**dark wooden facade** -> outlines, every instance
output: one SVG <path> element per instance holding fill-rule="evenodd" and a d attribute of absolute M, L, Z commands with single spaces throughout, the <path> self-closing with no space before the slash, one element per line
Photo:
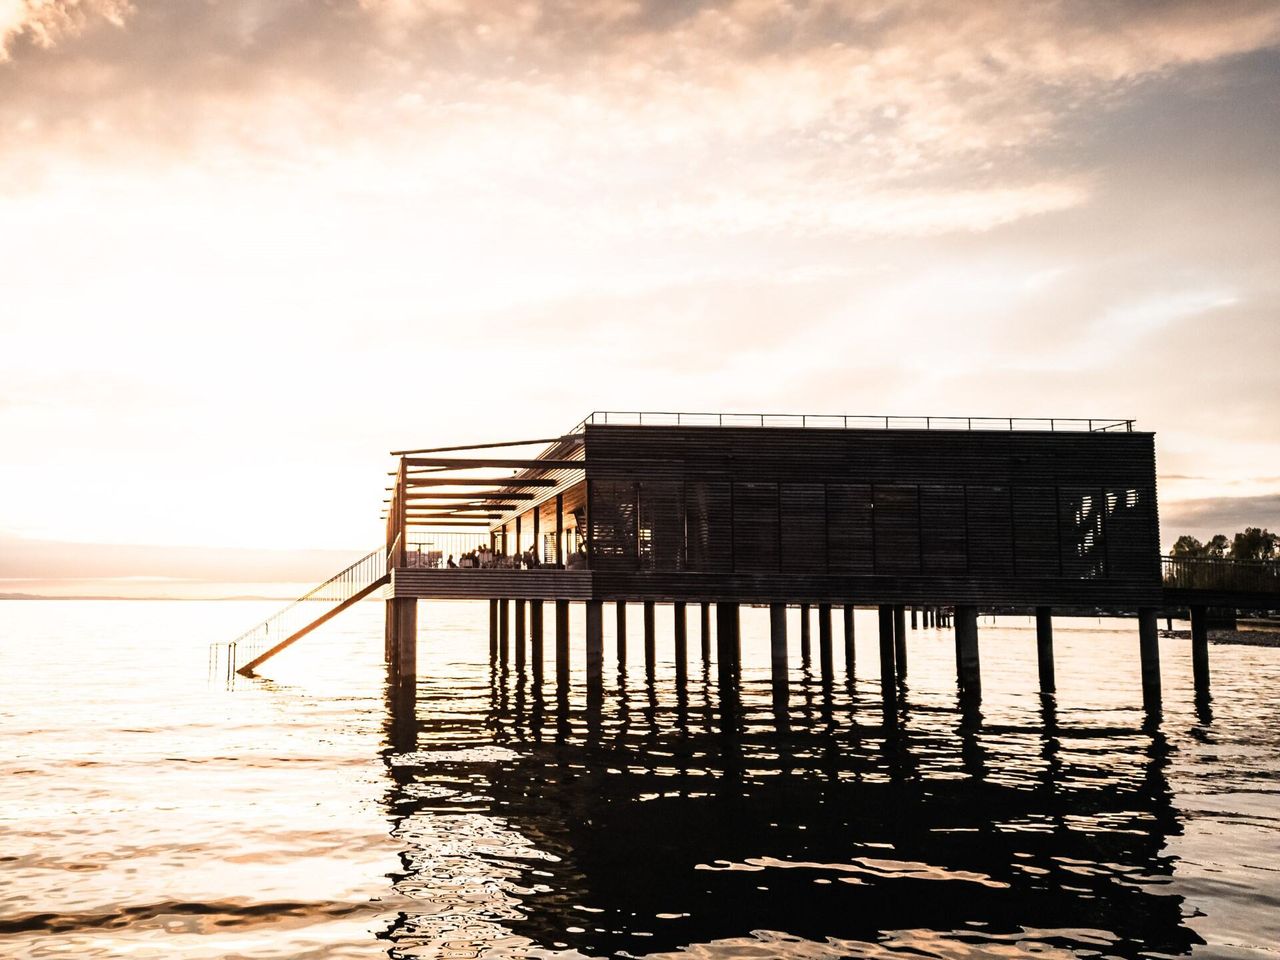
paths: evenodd
<path fill-rule="evenodd" d="M 1136 432 L 872 430 L 586 425 L 585 442 L 589 562 L 596 598 L 887 603 L 994 603 L 1085 607 L 1159 605 L 1161 582 L 1153 434 Z"/>

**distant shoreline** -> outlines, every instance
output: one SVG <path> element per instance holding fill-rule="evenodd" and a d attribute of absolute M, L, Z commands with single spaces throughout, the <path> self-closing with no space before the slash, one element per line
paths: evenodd
<path fill-rule="evenodd" d="M 290 602 L 299 598 L 285 595 L 275 596 L 247 595 L 199 597 L 187 596 L 130 596 L 108 595 L 79 595 L 57 596 L 11 593 L 0 593 L 0 601 L 8 600 L 19 601 L 62 601 L 66 600 L 83 601 L 93 600 L 102 601 L 175 601 L 194 602 L 217 601 L 241 601 Z"/>

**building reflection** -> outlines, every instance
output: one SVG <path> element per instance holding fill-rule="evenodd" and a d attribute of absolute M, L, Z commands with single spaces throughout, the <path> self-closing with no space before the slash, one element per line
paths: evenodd
<path fill-rule="evenodd" d="M 1183 922 L 1181 898 L 1160 892 L 1174 865 L 1165 842 L 1182 828 L 1166 775 L 1170 748 L 1159 730 L 1062 724 L 1050 695 L 1018 722 L 986 723 L 967 706 L 915 705 L 904 688 L 887 712 L 872 682 L 814 684 L 806 669 L 782 710 L 775 684 L 748 676 L 731 685 L 696 669 L 680 692 L 663 678 L 618 676 L 600 695 L 544 684 L 522 671 L 495 670 L 475 709 L 441 722 L 423 710 L 424 695 L 389 683 L 386 726 L 387 810 L 406 849 L 393 884 L 405 908 L 385 933 L 391 957 L 429 955 L 438 948 L 456 957 L 566 947 L 597 955 L 638 955 L 775 930 L 812 941 L 910 942 L 911 930 L 979 947 L 1015 938 L 1086 955 L 1186 954 L 1201 939 Z M 484 749 L 437 752 L 428 762 L 416 762 L 420 731 L 432 740 L 483 743 Z M 436 722 L 458 725 L 454 731 L 430 729 Z"/>

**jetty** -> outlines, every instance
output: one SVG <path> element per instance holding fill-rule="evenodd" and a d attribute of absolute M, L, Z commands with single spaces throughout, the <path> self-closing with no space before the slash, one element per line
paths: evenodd
<path fill-rule="evenodd" d="M 1114 614 L 1135 617 L 1145 709 L 1158 717 L 1161 705 L 1158 626 L 1160 616 L 1190 615 L 1196 695 L 1209 695 L 1208 625 L 1214 616 L 1280 608 L 1280 564 L 1161 557 L 1154 434 L 1136 429 L 1134 420 L 595 412 L 567 433 L 541 438 L 396 450 L 384 501 L 385 540 L 373 551 L 230 644 L 229 666 L 246 675 L 348 607 L 377 593 L 386 603 L 385 654 L 391 677 L 410 686 L 416 676 L 419 602 L 442 599 L 488 601 L 490 662 L 543 674 L 546 607 L 553 612 L 553 656 L 557 683 L 568 685 L 571 617 L 581 617 L 588 695 L 603 689 L 605 606 L 613 607 L 620 655 L 626 644 L 626 604 L 642 605 L 645 661 L 651 673 L 656 654 L 658 605 L 670 606 L 677 682 L 686 677 L 692 631 L 704 663 L 714 655 L 722 685 L 732 688 L 740 668 L 740 605 L 768 605 L 775 694 L 785 699 L 788 667 L 787 607 L 800 607 L 800 648 L 806 660 L 815 641 L 823 680 L 834 675 L 837 619 L 845 671 L 855 671 L 854 608 L 877 609 L 881 687 L 888 707 L 908 673 L 909 628 L 936 625 L 954 628 L 958 691 L 971 704 L 981 700 L 980 611 L 1024 611 L 1035 615 L 1040 689 L 1054 692 L 1054 616 Z"/>

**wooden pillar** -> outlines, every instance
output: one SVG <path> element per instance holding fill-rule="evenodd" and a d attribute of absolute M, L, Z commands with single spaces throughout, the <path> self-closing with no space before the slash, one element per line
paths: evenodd
<path fill-rule="evenodd" d="M 739 623 L 739 608 L 736 602 L 719 601 L 717 605 L 717 659 L 721 678 L 732 678 L 737 676 L 740 668 L 739 654 L 740 648 Z"/>
<path fill-rule="evenodd" d="M 855 609 L 853 604 L 844 604 L 843 609 L 843 629 L 845 664 L 848 677 L 852 679 L 855 673 L 855 624 L 854 615 Z"/>
<path fill-rule="evenodd" d="M 961 688 L 965 696 L 976 700 L 981 696 L 980 660 L 976 605 L 956 605 L 955 610 L 954 626 L 960 658 Z"/>
<path fill-rule="evenodd" d="M 770 641 L 772 681 L 775 687 L 785 687 L 787 680 L 787 640 L 786 607 L 785 603 L 771 603 L 770 608 Z"/>
<path fill-rule="evenodd" d="M 1152 714 L 1159 714 L 1161 710 L 1161 686 L 1158 632 L 1158 611 L 1153 608 L 1141 608 L 1138 613 L 1139 637 L 1144 710 Z"/>
<path fill-rule="evenodd" d="M 831 605 L 823 603 L 818 605 L 818 619 L 821 675 L 824 681 L 830 681 L 833 676 L 832 627 Z"/>
<path fill-rule="evenodd" d="M 523 552 L 521 547 L 522 517 L 518 514 L 515 518 L 515 532 L 513 549 L 511 552 L 513 556 L 519 557 Z"/>
<path fill-rule="evenodd" d="M 800 604 L 800 650 L 802 663 L 806 665 L 811 661 L 811 639 L 810 604 Z"/>
<path fill-rule="evenodd" d="M 544 629 L 543 601 L 539 599 L 529 600 L 530 636 L 530 649 L 533 675 L 536 681 L 542 681 L 544 655 L 543 650 Z"/>
<path fill-rule="evenodd" d="M 557 567 L 564 567 L 563 545 L 564 523 L 563 494 L 557 494 L 555 500 L 556 519 L 555 540 L 555 563 Z"/>
<path fill-rule="evenodd" d="M 585 625 L 586 647 L 585 665 L 589 689 L 597 689 L 601 686 L 603 673 L 603 636 L 602 632 L 603 610 L 601 600 L 587 600 L 585 604 Z"/>
<path fill-rule="evenodd" d="M 510 605 L 508 599 L 499 599 L 499 660 L 504 668 L 508 664 L 510 639 Z"/>
<path fill-rule="evenodd" d="M 499 601 L 495 599 L 489 599 L 489 630 L 490 662 L 496 662 L 499 654 L 499 641 L 498 637 L 499 625 Z"/>
<path fill-rule="evenodd" d="M 540 519 L 541 507 L 534 507 L 532 513 L 532 546 L 533 552 L 536 562 L 539 566 L 544 562 L 544 556 L 540 540 Z"/>
<path fill-rule="evenodd" d="M 526 640 L 526 603 L 524 599 L 516 599 L 514 603 L 515 613 L 515 625 L 514 629 L 515 637 L 515 668 L 519 671 L 525 668 Z"/>
<path fill-rule="evenodd" d="M 1053 693 L 1056 689 L 1055 667 L 1053 646 L 1052 611 L 1050 607 L 1040 605 L 1035 612 L 1040 689 L 1042 693 Z"/>
<path fill-rule="evenodd" d="M 1208 652 L 1208 638 L 1207 609 L 1203 606 L 1192 606 L 1190 610 L 1192 649 L 1192 660 L 1195 692 L 1197 696 L 1204 696 L 1208 694 L 1210 686 L 1210 678 Z"/>
<path fill-rule="evenodd" d="M 895 659 L 896 672 L 899 681 L 905 680 L 907 673 L 907 657 L 905 609 L 903 605 L 895 605 L 894 610 Z"/>
<path fill-rule="evenodd" d="M 563 691 L 567 690 L 569 677 L 570 660 L 569 641 L 569 628 L 570 606 L 569 601 L 564 599 L 555 599 L 555 648 L 557 684 Z"/>
<path fill-rule="evenodd" d="M 627 631 L 626 616 L 626 602 L 618 599 L 615 603 L 615 628 L 617 661 L 620 670 L 624 670 L 626 662 Z"/>
<path fill-rule="evenodd" d="M 917 617 L 918 611 L 916 606 L 912 605 L 910 609 L 910 628 L 914 630 L 918 629 L 918 624 Z"/>
<path fill-rule="evenodd" d="M 878 607 L 879 628 L 880 675 L 883 699 L 887 705 L 896 701 L 896 678 L 894 628 L 894 615 L 892 606 L 883 604 Z"/>
<path fill-rule="evenodd" d="M 656 654 L 656 645 L 655 602 L 651 600 L 644 600 L 643 605 L 643 633 L 645 666 L 646 674 L 651 677 L 654 673 Z"/>
<path fill-rule="evenodd" d="M 393 598 L 386 601 L 386 611 L 388 619 L 393 672 L 396 677 L 408 679 L 416 677 L 417 600 L 413 598 Z"/>
<path fill-rule="evenodd" d="M 674 647 L 677 684 L 683 686 L 687 673 L 687 614 L 686 603 L 682 601 L 675 601 L 673 605 L 674 637 Z"/>
<path fill-rule="evenodd" d="M 711 655 L 710 624 L 710 603 L 704 600 L 700 604 L 699 618 L 700 640 L 700 649 L 702 661 L 704 666 L 710 662 Z"/>

